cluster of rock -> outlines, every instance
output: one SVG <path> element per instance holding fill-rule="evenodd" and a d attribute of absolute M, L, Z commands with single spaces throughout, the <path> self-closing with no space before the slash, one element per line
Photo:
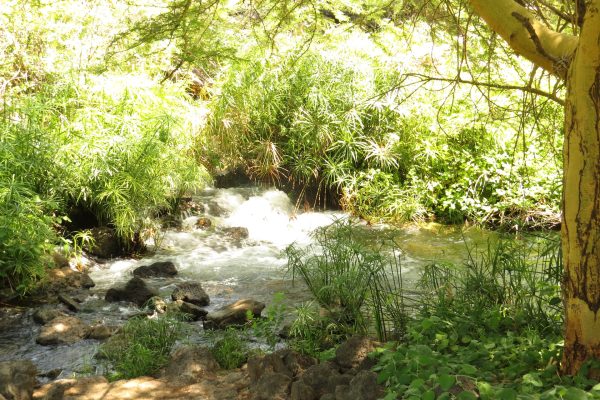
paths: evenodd
<path fill-rule="evenodd" d="M 0 363 L 0 398 L 24 400 L 34 399 L 41 400 L 77 399 L 82 400 L 114 400 L 126 398 L 152 400 L 166 399 L 251 400 L 374 400 L 383 396 L 383 389 L 376 381 L 376 374 L 370 370 L 374 362 L 366 356 L 373 350 L 376 343 L 364 337 L 353 337 L 339 347 L 333 360 L 319 363 L 313 358 L 285 349 L 267 355 L 252 357 L 243 368 L 226 371 L 221 369 L 208 348 L 196 346 L 185 346 L 178 349 L 171 355 L 170 361 L 157 377 L 143 377 L 109 383 L 104 377 L 96 376 L 73 379 L 60 379 L 42 386 L 33 392 L 36 373 L 35 365 L 28 361 Z"/>
<path fill-rule="evenodd" d="M 336 356 L 332 361 L 317 363 L 315 359 L 287 350 L 281 350 L 265 356 L 252 358 L 248 361 L 248 372 L 250 379 L 253 383 L 250 387 L 251 400 L 374 400 L 383 396 L 383 388 L 377 384 L 377 375 L 370 370 L 374 365 L 374 361 L 367 356 L 374 350 L 376 343 L 367 338 L 357 336 L 351 338 L 336 349 Z"/>
<path fill-rule="evenodd" d="M 177 270 L 172 262 L 167 261 L 139 267 L 133 271 L 134 277 L 127 282 L 124 286 L 111 288 L 106 293 L 105 300 L 110 302 L 125 301 L 133 303 L 140 307 L 148 305 L 159 313 L 167 311 L 178 311 L 190 315 L 192 320 L 203 320 L 205 329 L 221 329 L 233 325 L 242 325 L 247 322 L 248 310 L 255 317 L 259 317 L 265 306 L 264 303 L 251 299 L 244 299 L 210 312 L 202 308 L 210 304 L 210 298 L 198 282 L 183 282 L 177 284 L 171 296 L 172 302 L 167 304 L 158 294 L 156 290 L 149 287 L 142 278 L 172 277 L 177 274 Z"/>

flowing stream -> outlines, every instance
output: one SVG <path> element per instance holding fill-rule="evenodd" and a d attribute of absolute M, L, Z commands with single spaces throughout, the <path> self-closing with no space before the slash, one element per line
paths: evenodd
<path fill-rule="evenodd" d="M 112 286 L 125 283 L 129 279 L 134 268 L 157 261 L 173 261 L 180 273 L 173 279 L 149 279 L 150 285 L 158 289 L 162 297 L 168 298 L 177 282 L 194 281 L 201 282 L 211 299 L 208 311 L 242 298 L 253 298 L 269 304 L 275 293 L 284 292 L 286 303 L 297 304 L 311 298 L 302 284 L 292 285 L 291 277 L 286 270 L 287 260 L 283 251 L 292 242 L 305 246 L 311 243 L 311 234 L 316 228 L 330 224 L 336 219 L 348 217 L 343 212 L 306 212 L 296 214 L 292 203 L 286 194 L 278 190 L 253 187 L 226 189 L 208 189 L 193 198 L 194 202 L 203 206 L 204 214 L 212 220 L 210 229 L 201 229 L 196 226 L 199 215 L 185 215 L 182 229 L 163 231 L 159 249 L 152 256 L 139 259 L 117 259 L 93 266 L 89 274 L 96 284 L 82 305 L 83 309 L 77 316 L 87 323 L 104 323 L 110 325 L 122 325 L 129 315 L 139 312 L 137 308 L 117 303 L 107 303 L 103 300 L 106 290 Z M 22 312 L 0 308 L 0 361 L 15 359 L 31 359 L 41 372 L 61 369 L 61 379 L 92 368 L 97 364 L 93 357 L 100 342 L 93 340 L 83 340 L 72 345 L 40 346 L 34 342 L 41 328 L 30 320 L 33 309 Z M 490 233 L 476 229 L 462 230 L 434 225 L 413 225 L 394 230 L 381 226 L 365 226 L 360 232 L 367 238 L 375 239 L 391 231 L 401 251 L 401 262 L 404 279 L 409 283 L 418 277 L 418 272 L 424 264 L 433 261 L 461 262 L 466 256 L 465 242 L 471 246 L 485 243 Z M 248 238 L 236 238 L 221 229 L 227 227 L 243 227 L 248 229 Z M 196 332 L 201 332 L 201 323 L 197 322 Z"/>

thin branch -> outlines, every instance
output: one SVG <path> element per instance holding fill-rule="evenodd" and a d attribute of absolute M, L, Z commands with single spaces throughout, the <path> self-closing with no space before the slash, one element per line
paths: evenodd
<path fill-rule="evenodd" d="M 475 86 L 491 88 L 502 90 L 517 90 L 534 94 L 547 98 L 563 106 L 565 105 L 565 101 L 554 94 L 532 87 L 528 86 L 510 85 L 487 82 L 483 82 L 472 80 L 467 80 L 460 77 L 452 78 L 434 77 L 422 74 L 414 73 L 409 73 L 404 76 L 420 78 L 423 81 L 439 81 L 443 82 L 467 84 Z"/>

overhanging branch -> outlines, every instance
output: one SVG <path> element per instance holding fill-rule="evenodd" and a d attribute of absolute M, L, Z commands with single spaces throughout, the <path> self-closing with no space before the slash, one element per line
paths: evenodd
<path fill-rule="evenodd" d="M 443 82 L 464 84 L 501 90 L 517 90 L 541 96 L 549 99 L 564 107 L 565 104 L 565 100 L 553 94 L 531 86 L 511 85 L 488 82 L 484 82 L 473 80 L 464 79 L 460 77 L 450 78 L 438 77 L 415 73 L 409 73 L 404 75 L 407 77 L 413 77 L 421 79 L 423 81 L 438 81 Z"/>

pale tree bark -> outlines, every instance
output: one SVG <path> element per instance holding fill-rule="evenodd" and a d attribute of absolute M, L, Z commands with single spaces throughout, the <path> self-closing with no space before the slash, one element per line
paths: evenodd
<path fill-rule="evenodd" d="M 584 361 L 592 357 L 600 359 L 600 234 L 600 0 L 592 0 L 588 4 L 575 57 L 568 72 L 567 81 L 568 90 L 565 109 L 564 182 L 562 229 L 563 255 L 566 268 L 563 286 L 566 319 L 565 346 L 562 369 L 567 375 L 576 373 Z"/>
<path fill-rule="evenodd" d="M 563 205 L 561 235 L 564 267 L 563 293 L 565 309 L 565 345 L 561 369 L 564 374 L 576 374 L 584 362 L 593 358 L 600 359 L 600 0 L 587 0 L 585 13 L 579 37 L 553 32 L 537 21 L 527 9 L 512 0 L 470 0 L 471 5 L 490 27 L 504 38 L 514 50 L 539 66 L 566 80 L 567 92 L 565 107 L 565 135 L 564 146 Z"/>

